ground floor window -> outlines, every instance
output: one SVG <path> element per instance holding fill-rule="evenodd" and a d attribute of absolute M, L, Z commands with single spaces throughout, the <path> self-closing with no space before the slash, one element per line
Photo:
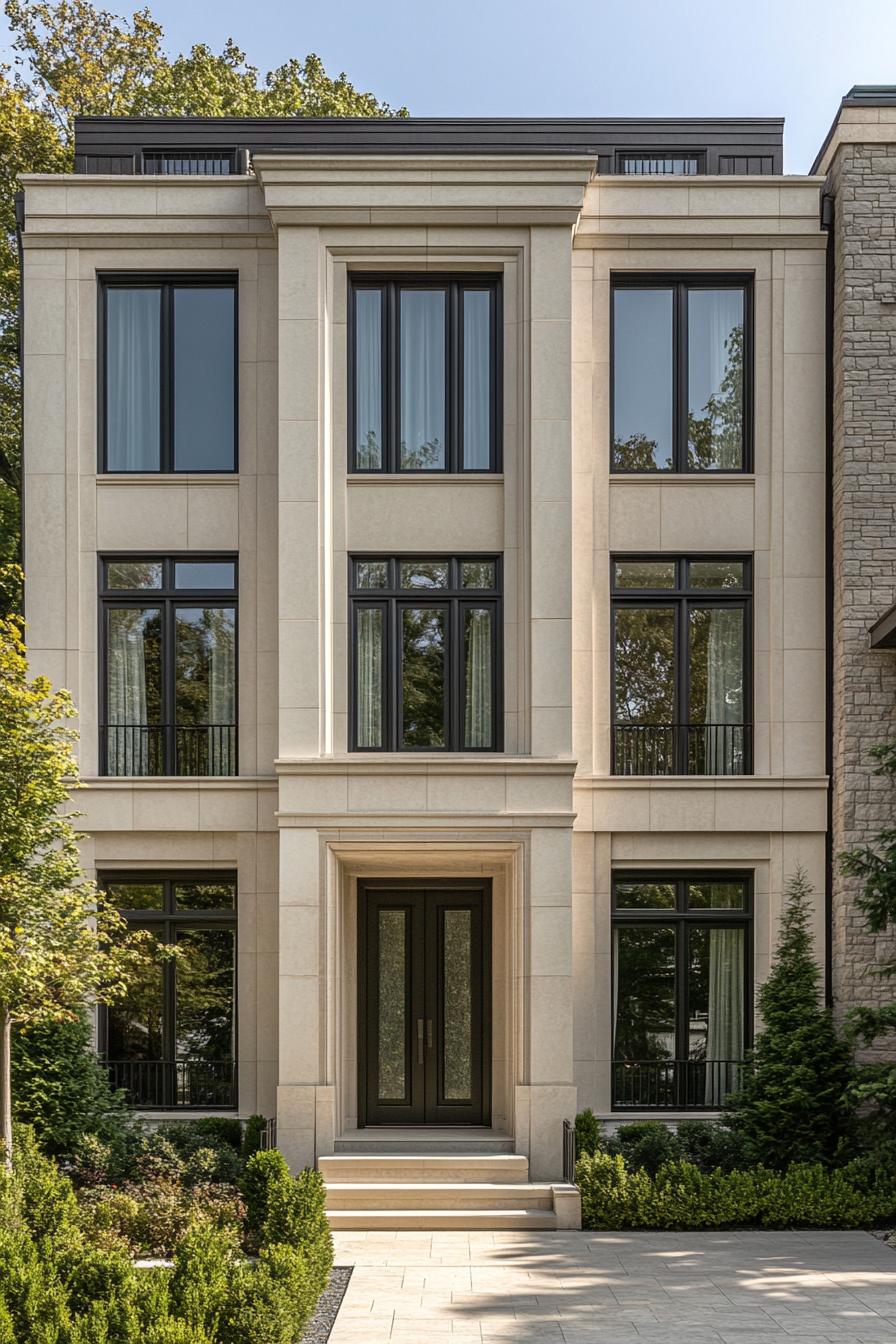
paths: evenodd
<path fill-rule="evenodd" d="M 101 1010 L 100 1045 L 114 1085 L 124 1089 L 132 1106 L 161 1110 L 182 1107 L 227 1108 L 236 1106 L 236 881 L 232 874 L 188 874 L 169 876 L 107 874 L 98 879 L 132 928 L 146 929 L 162 942 L 178 947 L 177 958 L 147 967 L 140 980 L 132 984 L 125 999 Z"/>
<path fill-rule="evenodd" d="M 613 883 L 613 1104 L 615 1109 L 716 1109 L 738 1085 L 744 1054 L 751 1033 L 751 894 L 749 878 L 741 873 L 643 874 L 617 873 Z"/>

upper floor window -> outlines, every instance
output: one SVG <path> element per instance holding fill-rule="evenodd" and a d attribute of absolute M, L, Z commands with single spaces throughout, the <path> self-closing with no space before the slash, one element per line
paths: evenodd
<path fill-rule="evenodd" d="M 733 472 L 749 469 L 751 362 L 751 288 L 746 278 L 702 275 L 678 278 L 630 276 L 613 278 L 612 292 L 612 470 L 618 472 Z"/>
<path fill-rule="evenodd" d="M 104 277 L 101 288 L 101 469 L 110 472 L 231 472 L 236 469 L 237 385 L 237 299 L 235 278 L 204 275 L 163 278 L 148 276 Z"/>
<path fill-rule="evenodd" d="M 191 555 L 175 557 L 125 555 L 101 560 L 102 667 L 101 768 L 104 774 L 119 776 L 188 775 L 235 775 L 237 771 L 236 597 L 236 558 Z"/>
<path fill-rule="evenodd" d="M 612 561 L 612 621 L 613 773 L 629 775 L 742 775 L 752 770 L 752 728 L 749 717 L 751 563 L 747 558 L 730 556 L 676 558 L 667 556 L 639 557 L 616 556 Z"/>
<path fill-rule="evenodd" d="M 628 175 L 696 175 L 705 171 L 705 155 L 701 153 L 657 154 L 618 151 L 617 156 L 617 172 Z"/>
<path fill-rule="evenodd" d="M 231 175 L 234 171 L 234 153 L 230 151 L 183 150 L 143 151 L 142 164 L 143 173 L 149 175 Z"/>
<path fill-rule="evenodd" d="M 131 1105 L 148 1108 L 236 1106 L 236 882 L 234 874 L 188 872 L 178 875 L 141 874 L 103 875 L 98 879 L 131 928 L 149 931 L 156 939 L 179 949 L 177 958 L 144 966 L 129 986 L 125 998 L 104 1009 L 99 1016 L 99 1041 L 114 1087 L 123 1089 Z"/>
<path fill-rule="evenodd" d="M 349 469 L 358 472 L 493 472 L 500 469 L 500 436 L 499 423 L 500 367 L 499 352 L 500 288 L 496 276 L 441 277 L 423 274 L 397 278 L 354 275 L 350 290 Z"/>
<path fill-rule="evenodd" d="M 751 883 L 743 873 L 718 872 L 670 873 L 615 874 L 613 888 L 613 1109 L 717 1109 L 739 1085 L 745 1049 L 750 1040 L 752 995 L 750 945 Z"/>
<path fill-rule="evenodd" d="M 491 751 L 501 749 L 500 595 L 501 579 L 499 557 L 376 557 L 355 557 L 351 562 L 352 667 L 351 671 L 352 741 L 353 750 L 418 751 Z"/>

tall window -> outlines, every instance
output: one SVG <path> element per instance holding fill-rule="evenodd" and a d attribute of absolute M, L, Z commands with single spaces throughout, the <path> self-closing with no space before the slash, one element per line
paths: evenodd
<path fill-rule="evenodd" d="M 749 468 L 751 357 L 750 283 L 746 278 L 703 275 L 672 280 L 666 277 L 615 277 L 612 288 L 612 469 L 617 472 L 735 472 Z"/>
<path fill-rule="evenodd" d="M 150 1108 L 236 1106 L 236 1031 L 236 882 L 233 874 L 183 874 L 179 876 L 135 875 L 104 875 L 99 882 L 133 928 L 149 930 L 160 942 L 177 946 L 177 958 L 149 965 L 129 988 L 127 997 L 102 1011 L 100 1023 L 100 1043 L 114 1086 L 124 1088 L 132 1105 Z"/>
<path fill-rule="evenodd" d="M 501 748 L 500 561 L 498 557 L 417 558 L 403 557 L 355 557 L 350 563 L 352 646 L 351 694 L 354 750 L 398 751 L 493 751 Z"/>
<path fill-rule="evenodd" d="M 746 875 L 729 873 L 659 874 L 616 874 L 613 885 L 613 1101 L 615 1108 L 652 1109 L 716 1109 L 739 1084 L 742 1063 L 751 1030 L 750 883 Z"/>
<path fill-rule="evenodd" d="M 612 559 L 613 725 L 613 769 L 616 774 L 647 775 L 741 775 L 752 770 L 749 669 L 751 563 L 747 558 L 726 556 L 675 558 L 664 556 L 630 558 L 619 556 Z"/>
<path fill-rule="evenodd" d="M 500 284 L 494 276 L 442 277 L 422 274 L 400 278 L 354 276 L 350 293 L 350 470 L 358 472 L 494 472 L 500 467 L 498 412 L 500 392 L 499 340 Z"/>
<path fill-rule="evenodd" d="M 112 472 L 231 472 L 236 469 L 237 375 L 236 281 L 230 276 L 189 276 L 161 279 L 154 276 L 107 277 L 101 284 L 102 322 L 101 470 Z"/>
<path fill-rule="evenodd" d="M 101 560 L 103 718 L 101 731 L 102 767 L 107 775 L 235 775 L 237 771 L 237 729 L 236 630 L 237 564 L 235 557 L 154 557 L 127 555 Z"/>

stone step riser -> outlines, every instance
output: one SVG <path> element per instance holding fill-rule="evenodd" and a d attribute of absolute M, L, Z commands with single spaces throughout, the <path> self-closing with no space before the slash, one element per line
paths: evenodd
<path fill-rule="evenodd" d="M 466 1142 L 458 1141 L 398 1139 L 394 1140 L 374 1139 L 369 1141 L 336 1139 L 334 1146 L 336 1155 L 392 1154 L 397 1155 L 441 1155 L 445 1156 L 507 1154 L 514 1154 L 514 1140 L 481 1140 Z"/>
<path fill-rule="evenodd" d="M 553 1211 L 553 1192 L 551 1187 L 517 1186 L 470 1185 L 424 1186 L 355 1186 L 343 1185 L 327 1186 L 327 1210 L 480 1210 L 500 1211 L 505 1209 Z"/>
<path fill-rule="evenodd" d="M 553 1212 L 514 1210 L 477 1209 L 455 1210 L 372 1210 L 328 1210 L 328 1219 L 333 1230 L 404 1230 L 427 1231 L 450 1230 L 484 1231 L 503 1230 L 557 1230 L 558 1220 Z"/>
<path fill-rule="evenodd" d="M 318 1165 L 328 1186 L 345 1183 L 365 1184 L 395 1184 L 420 1183 L 443 1184 L 489 1183 L 498 1184 L 524 1184 L 528 1182 L 528 1160 L 525 1156 L 509 1155 L 447 1157 L 391 1157 L 387 1155 L 338 1155 L 319 1158 Z"/>

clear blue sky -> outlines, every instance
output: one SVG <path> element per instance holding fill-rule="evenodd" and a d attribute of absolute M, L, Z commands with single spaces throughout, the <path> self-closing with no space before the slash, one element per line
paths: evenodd
<path fill-rule="evenodd" d="M 842 94 L 854 83 L 896 83 L 896 5 L 893 0 L 596 0 L 444 0 L 419 4 L 386 0 L 146 0 L 163 27 L 171 53 L 202 40 L 217 48 L 231 35 L 262 70 L 314 50 L 333 74 L 343 69 L 354 83 L 417 115 L 640 116 L 785 115 L 786 169 L 805 173 L 832 120 Z M 106 7 L 118 12 L 137 7 L 106 0 Z"/>

